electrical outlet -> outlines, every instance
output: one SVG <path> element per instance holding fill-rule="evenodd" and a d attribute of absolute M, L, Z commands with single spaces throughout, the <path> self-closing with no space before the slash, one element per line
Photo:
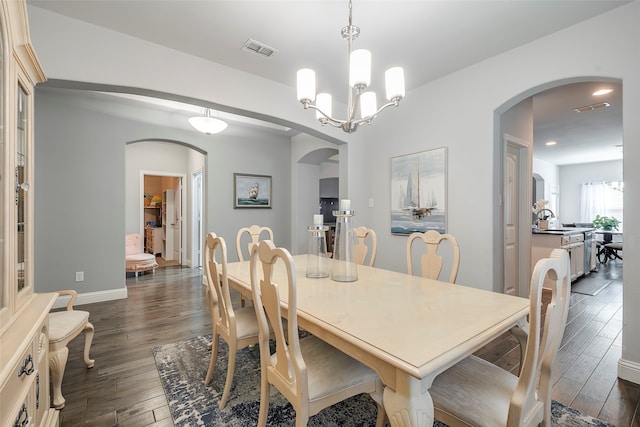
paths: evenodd
<path fill-rule="evenodd" d="M 76 282 L 80 282 L 84 281 L 84 272 L 80 271 L 75 273 L 75 280 Z"/>
<path fill-rule="evenodd" d="M 370 208 L 374 207 L 374 200 L 373 198 L 369 198 L 369 206 Z"/>

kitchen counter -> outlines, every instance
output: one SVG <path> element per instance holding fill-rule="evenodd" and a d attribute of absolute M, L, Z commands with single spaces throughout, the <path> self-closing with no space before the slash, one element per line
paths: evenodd
<path fill-rule="evenodd" d="M 591 237 L 595 228 L 565 227 L 559 227 L 545 230 L 532 230 L 531 248 L 532 262 L 532 268 L 540 259 L 548 257 L 553 249 L 559 248 L 567 250 L 570 256 L 571 280 L 575 280 L 579 277 L 590 272 L 591 268 L 591 261 L 594 243 Z M 584 248 L 586 243 L 589 248 Z"/>
<path fill-rule="evenodd" d="M 532 230 L 532 234 L 539 234 L 560 235 L 565 235 L 565 236 L 593 231 L 596 229 L 594 228 L 567 227 L 562 227 L 560 228 L 551 228 L 544 230 Z"/>

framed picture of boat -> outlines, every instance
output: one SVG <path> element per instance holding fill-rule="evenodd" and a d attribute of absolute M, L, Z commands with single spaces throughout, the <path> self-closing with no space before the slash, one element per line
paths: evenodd
<path fill-rule="evenodd" d="M 435 230 L 441 233 L 446 233 L 447 203 L 447 151 L 446 147 L 411 154 L 391 158 L 391 233 L 403 235 L 431 230 Z"/>
<path fill-rule="evenodd" d="M 248 174 L 234 173 L 234 208 L 271 208 L 271 176 Z"/>

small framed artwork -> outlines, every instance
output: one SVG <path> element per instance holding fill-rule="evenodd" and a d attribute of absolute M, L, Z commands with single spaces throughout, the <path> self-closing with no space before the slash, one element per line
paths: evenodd
<path fill-rule="evenodd" d="M 234 173 L 234 208 L 271 208 L 271 176 L 248 174 Z"/>
<path fill-rule="evenodd" d="M 414 232 L 425 232 L 429 230 L 435 230 L 441 233 L 446 233 L 447 203 L 447 148 L 440 148 L 432 150 L 391 158 L 391 234 L 410 234 Z"/>

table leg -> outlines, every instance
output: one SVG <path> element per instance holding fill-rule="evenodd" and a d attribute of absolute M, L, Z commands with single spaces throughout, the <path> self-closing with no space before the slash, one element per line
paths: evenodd
<path fill-rule="evenodd" d="M 427 379 L 420 380 L 404 374 L 398 373 L 395 391 L 386 386 L 384 390 L 383 399 L 384 407 L 392 427 L 426 426 L 432 426 L 434 421 L 434 413 L 433 402 L 428 390 L 433 380 Z"/>

